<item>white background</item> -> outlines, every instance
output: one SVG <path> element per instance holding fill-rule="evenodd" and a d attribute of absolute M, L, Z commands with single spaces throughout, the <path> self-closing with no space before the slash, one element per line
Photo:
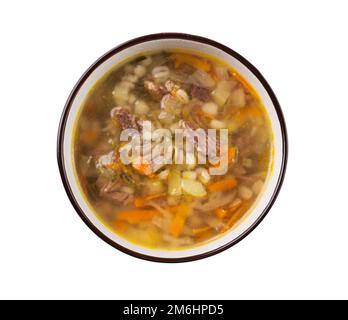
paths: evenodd
<path fill-rule="evenodd" d="M 152 299 L 199 298 L 203 299 L 286 298 L 348 298 L 348 212 L 347 207 L 348 175 L 347 131 L 348 127 L 348 54 L 347 35 L 348 25 L 346 1 L 170 1 L 3 1 L 0 5 L 0 132 L 1 136 L 0 177 L 0 298 L 61 298 Z M 236 246 L 216 256 L 192 263 L 178 264 L 160 264 L 138 260 L 115 250 L 92 233 L 73 210 L 62 186 L 56 161 L 56 137 L 60 115 L 69 93 L 80 76 L 96 58 L 120 43 L 136 36 L 164 31 L 184 32 L 205 36 L 226 44 L 249 59 L 263 74 L 272 86 L 282 106 L 288 127 L 290 150 L 287 175 L 279 197 L 270 213 L 258 228 Z"/>

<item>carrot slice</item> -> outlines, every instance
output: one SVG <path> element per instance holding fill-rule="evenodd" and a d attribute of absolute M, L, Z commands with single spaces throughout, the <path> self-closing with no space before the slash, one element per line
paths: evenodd
<path fill-rule="evenodd" d="M 189 211 L 189 206 L 185 205 L 180 205 L 175 209 L 176 213 L 170 227 L 170 232 L 173 237 L 178 237 L 181 233 L 185 224 Z"/>
<path fill-rule="evenodd" d="M 233 177 L 231 177 L 226 179 L 218 181 L 209 185 L 207 189 L 211 192 L 224 191 L 234 188 L 237 184 L 237 180 Z"/>
<path fill-rule="evenodd" d="M 118 220 L 127 222 L 130 224 L 137 224 L 143 222 L 148 221 L 155 217 L 159 215 L 159 212 L 156 210 L 126 210 L 128 211 L 123 211 L 118 213 L 117 218 Z"/>

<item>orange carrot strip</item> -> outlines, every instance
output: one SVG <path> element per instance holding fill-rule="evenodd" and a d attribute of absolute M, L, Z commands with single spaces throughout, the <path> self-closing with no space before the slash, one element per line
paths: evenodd
<path fill-rule="evenodd" d="M 171 224 L 170 228 L 170 232 L 173 237 L 178 237 L 181 233 L 186 221 L 189 211 L 189 206 L 185 205 L 180 205 L 179 207 L 178 205 L 177 211 Z"/>
<path fill-rule="evenodd" d="M 220 208 L 218 208 L 214 210 L 215 216 L 220 219 L 221 219 L 221 220 L 225 218 L 227 214 L 227 210 Z"/>
<path fill-rule="evenodd" d="M 128 226 L 126 222 L 118 220 L 117 219 L 114 223 L 115 229 L 120 232 L 126 232 L 128 228 Z"/>
<path fill-rule="evenodd" d="M 159 215 L 159 212 L 156 210 L 126 210 L 128 211 L 123 211 L 118 213 L 117 218 L 119 220 L 128 222 L 130 224 L 137 224 L 146 221 L 150 220 L 155 217 Z"/>
<path fill-rule="evenodd" d="M 214 236 L 214 232 L 212 228 L 210 228 L 210 229 L 200 233 L 196 236 L 196 241 L 198 242 L 202 242 L 207 240 L 213 237 Z"/>
<path fill-rule="evenodd" d="M 224 191 L 234 188 L 237 184 L 237 180 L 233 177 L 231 177 L 226 179 L 218 181 L 209 185 L 207 189 L 211 192 Z"/>
<path fill-rule="evenodd" d="M 242 205 L 243 201 L 239 199 L 236 199 L 236 201 L 235 199 L 229 207 L 231 213 L 232 212 L 239 208 Z"/>
<path fill-rule="evenodd" d="M 228 163 L 231 164 L 235 162 L 236 161 L 237 153 L 237 148 L 235 147 L 230 146 L 228 150 Z"/>
<path fill-rule="evenodd" d="M 237 155 L 237 148 L 235 147 L 230 146 L 228 149 L 228 154 L 227 156 L 228 160 L 228 164 L 232 164 L 236 161 Z M 216 163 L 214 163 L 213 162 L 212 167 L 216 168 L 220 167 L 220 161 Z"/>
<path fill-rule="evenodd" d="M 248 91 L 252 94 L 252 96 L 257 98 L 258 99 L 260 98 L 255 90 L 249 83 L 245 78 L 235 71 L 233 70 L 229 70 L 230 75 L 232 76 L 240 82 L 247 90 Z"/>
<path fill-rule="evenodd" d="M 132 163 L 132 166 L 140 173 L 144 175 L 149 176 L 153 175 L 153 171 L 150 164 L 145 161 L 146 160 L 141 159 L 141 161 Z"/>
<path fill-rule="evenodd" d="M 233 226 L 244 214 L 246 210 L 245 209 L 247 208 L 247 204 L 245 204 L 241 206 L 236 210 L 234 212 L 230 218 L 227 222 L 223 227 L 221 230 L 222 233 L 225 232 Z"/>
<path fill-rule="evenodd" d="M 145 206 L 145 202 L 144 198 L 140 197 L 136 197 L 134 200 L 134 206 L 138 208 L 140 208 Z"/>
<path fill-rule="evenodd" d="M 209 226 L 205 226 L 207 227 L 204 227 L 196 229 L 192 229 L 193 236 L 194 234 L 195 236 L 203 233 L 210 230 L 212 228 Z"/>
<path fill-rule="evenodd" d="M 203 71 L 208 72 L 209 72 L 211 68 L 211 64 L 207 61 L 191 55 L 180 53 L 175 53 L 171 55 L 171 58 L 174 59 L 176 68 L 177 67 L 179 66 L 183 63 L 185 63 Z"/>
<path fill-rule="evenodd" d="M 140 207 L 144 207 L 148 201 L 162 197 L 166 196 L 166 193 L 159 193 L 161 194 L 156 194 L 143 197 L 137 197 L 134 199 L 134 203 L 135 207 L 140 208 Z"/>

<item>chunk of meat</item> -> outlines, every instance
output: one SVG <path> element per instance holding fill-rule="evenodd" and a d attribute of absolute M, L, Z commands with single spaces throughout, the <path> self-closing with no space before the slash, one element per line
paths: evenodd
<path fill-rule="evenodd" d="M 187 82 L 194 85 L 205 88 L 210 89 L 212 89 L 216 84 L 213 78 L 206 72 L 202 70 L 197 70 L 187 78 Z"/>
<path fill-rule="evenodd" d="M 195 98 L 201 101 L 206 102 L 210 100 L 210 94 L 208 89 L 194 85 L 193 85 L 191 89 L 191 94 L 192 98 Z"/>
<path fill-rule="evenodd" d="M 235 138 L 236 144 L 240 150 L 240 153 L 241 157 L 250 158 L 250 157 L 259 156 L 261 155 L 267 143 L 267 140 L 263 139 L 262 134 L 258 134 L 251 137 L 249 133 L 242 133 L 242 132 Z"/>
<path fill-rule="evenodd" d="M 116 107 L 111 110 L 111 116 L 112 118 L 117 120 L 123 130 L 128 129 L 134 129 L 139 131 L 139 133 L 142 129 L 141 125 L 138 122 L 135 116 L 129 112 L 126 108 L 120 107 Z"/>
<path fill-rule="evenodd" d="M 133 202 L 134 198 L 133 194 L 121 191 L 122 183 L 118 181 L 109 181 L 105 182 L 105 181 L 106 180 L 101 177 L 97 180 L 96 185 L 98 189 L 99 187 L 99 193 L 101 197 L 114 201 L 119 204 L 126 205 L 127 205 Z"/>
<path fill-rule="evenodd" d="M 188 129 L 187 134 L 193 138 L 195 134 L 194 130 L 200 129 L 204 129 L 206 138 L 205 143 L 200 143 L 195 138 L 195 147 L 198 152 L 205 154 L 209 157 L 212 158 L 219 154 L 220 146 L 220 142 L 218 134 L 215 140 L 216 147 L 216 155 L 213 149 L 207 147 L 215 143 L 214 142 L 208 134 L 207 129 L 208 129 L 201 116 L 201 109 L 200 104 L 195 104 L 192 109 L 188 118 L 184 123 L 184 128 Z"/>
<path fill-rule="evenodd" d="M 113 192 L 109 194 L 105 194 L 104 198 L 105 197 L 107 198 L 123 205 L 128 205 L 134 202 L 134 198 L 133 194 L 128 193 L 124 192 Z"/>
<path fill-rule="evenodd" d="M 168 91 L 165 86 L 161 85 L 149 80 L 145 80 L 144 82 L 144 86 L 147 91 L 154 100 L 159 101 L 161 100 L 164 95 L 168 93 Z"/>
<path fill-rule="evenodd" d="M 202 108 L 202 102 L 196 99 L 194 99 L 187 105 L 190 109 L 189 115 L 188 116 L 186 120 L 187 125 L 192 129 L 197 129 L 199 128 L 206 129 L 208 128 L 203 118 L 203 114 L 201 110 Z"/>

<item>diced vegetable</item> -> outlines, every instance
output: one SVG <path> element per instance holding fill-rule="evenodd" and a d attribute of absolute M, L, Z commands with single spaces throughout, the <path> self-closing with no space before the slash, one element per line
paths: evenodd
<path fill-rule="evenodd" d="M 165 188 L 162 180 L 154 179 L 150 179 L 152 180 L 148 180 L 145 185 L 145 189 L 146 193 L 153 195 L 154 194 L 159 194 L 164 192 L 165 190 Z"/>
<path fill-rule="evenodd" d="M 164 169 L 166 170 L 163 170 L 159 173 L 158 173 L 157 177 L 162 180 L 167 180 L 167 179 L 169 175 L 169 169 Z"/>
<path fill-rule="evenodd" d="M 208 186 L 208 190 L 211 192 L 224 191 L 231 189 L 237 186 L 237 180 L 233 177 L 228 178 L 223 180 L 220 180 L 211 184 Z"/>
<path fill-rule="evenodd" d="M 182 231 L 185 224 L 186 219 L 189 213 L 190 207 L 186 205 L 181 205 L 176 209 L 176 213 L 174 218 L 171 224 L 170 231 L 171 235 L 174 237 L 178 237 Z"/>
<path fill-rule="evenodd" d="M 252 189 L 253 191 L 256 195 L 260 193 L 263 187 L 263 183 L 264 184 L 262 180 L 259 180 L 257 181 L 253 184 Z"/>
<path fill-rule="evenodd" d="M 137 65 L 134 70 L 134 74 L 139 77 L 143 77 L 146 73 L 146 67 L 143 65 Z"/>
<path fill-rule="evenodd" d="M 210 126 L 211 128 L 216 129 L 222 129 L 226 128 L 226 126 L 225 122 L 221 121 L 222 120 L 213 119 L 212 121 L 211 119 Z"/>
<path fill-rule="evenodd" d="M 129 94 L 128 103 L 132 105 L 133 104 L 135 103 L 137 98 L 136 97 L 134 94 Z"/>
<path fill-rule="evenodd" d="M 127 81 L 132 83 L 136 83 L 138 80 L 138 76 L 131 74 L 130 74 L 126 75 L 126 76 L 122 78 L 122 80 Z"/>
<path fill-rule="evenodd" d="M 192 180 L 196 180 L 197 176 L 197 173 L 194 171 L 185 171 L 183 172 L 182 173 L 182 177 L 186 179 Z"/>
<path fill-rule="evenodd" d="M 189 97 L 185 90 L 181 89 L 179 89 L 175 92 L 175 96 L 181 103 L 186 104 L 189 102 Z"/>
<path fill-rule="evenodd" d="M 214 66 L 214 73 L 215 75 L 218 80 L 228 80 L 229 78 L 229 74 L 228 70 L 225 66 L 215 65 Z"/>
<path fill-rule="evenodd" d="M 140 61 L 140 64 L 146 67 L 150 65 L 152 62 L 152 58 L 149 56 L 144 59 Z"/>
<path fill-rule="evenodd" d="M 233 88 L 234 84 L 233 82 L 229 81 L 220 81 L 217 85 L 216 89 L 212 92 L 212 96 L 214 101 L 221 107 L 225 104 L 231 93 L 231 89 Z"/>
<path fill-rule="evenodd" d="M 123 104 L 127 102 L 129 97 L 129 93 L 130 89 L 128 88 L 123 87 L 119 85 L 116 85 L 112 93 L 113 96 L 116 103 L 117 104 Z"/>
<path fill-rule="evenodd" d="M 199 182 L 194 180 L 186 179 L 182 179 L 182 188 L 185 193 L 191 195 L 195 197 L 204 197 L 207 193 L 203 185 Z"/>
<path fill-rule="evenodd" d="M 164 81 L 168 79 L 169 75 L 169 68 L 165 66 L 156 66 L 152 71 L 152 75 L 156 80 L 160 81 Z"/>
<path fill-rule="evenodd" d="M 183 193 L 182 192 L 181 175 L 179 170 L 175 169 L 172 169 L 169 174 L 168 179 L 168 194 L 172 196 L 179 196 Z"/>
<path fill-rule="evenodd" d="M 145 229 L 141 228 L 138 228 L 137 226 L 133 226 L 128 230 L 127 234 L 127 238 L 131 240 L 133 242 L 139 242 L 143 245 L 148 247 L 153 248 L 157 247 L 162 238 L 160 233 L 155 228 L 149 227 Z"/>
<path fill-rule="evenodd" d="M 232 106 L 237 107 L 244 107 L 246 103 L 246 99 L 244 90 L 242 89 L 244 88 L 238 88 L 234 90 L 233 90 L 229 97 L 229 102 Z"/>
<path fill-rule="evenodd" d="M 148 113 L 149 111 L 149 107 L 146 102 L 145 102 L 142 100 L 137 100 L 135 103 L 134 112 L 138 115 L 144 115 Z"/>
<path fill-rule="evenodd" d="M 156 210 L 128 210 L 126 211 L 122 211 L 117 214 L 117 219 L 121 221 L 125 221 L 129 223 L 130 224 L 137 224 L 146 221 L 150 220 L 155 217 L 159 215 L 159 212 Z"/>
<path fill-rule="evenodd" d="M 238 189 L 238 193 L 241 198 L 245 200 L 250 200 L 253 195 L 253 193 L 251 189 L 243 185 L 241 185 Z"/>
<path fill-rule="evenodd" d="M 210 180 L 211 178 L 209 173 L 207 169 L 203 168 L 197 168 L 196 171 L 198 175 L 198 179 L 204 184 L 207 184 Z"/>
<path fill-rule="evenodd" d="M 135 84 L 134 83 L 130 81 L 123 80 L 119 83 L 119 87 L 130 90 L 134 88 Z"/>
<path fill-rule="evenodd" d="M 216 103 L 212 102 L 208 102 L 202 105 L 202 111 L 206 114 L 213 116 L 215 116 L 218 112 L 218 107 Z"/>
<path fill-rule="evenodd" d="M 253 166 L 252 159 L 248 158 L 244 158 L 242 162 L 242 165 L 246 168 L 251 168 Z"/>

